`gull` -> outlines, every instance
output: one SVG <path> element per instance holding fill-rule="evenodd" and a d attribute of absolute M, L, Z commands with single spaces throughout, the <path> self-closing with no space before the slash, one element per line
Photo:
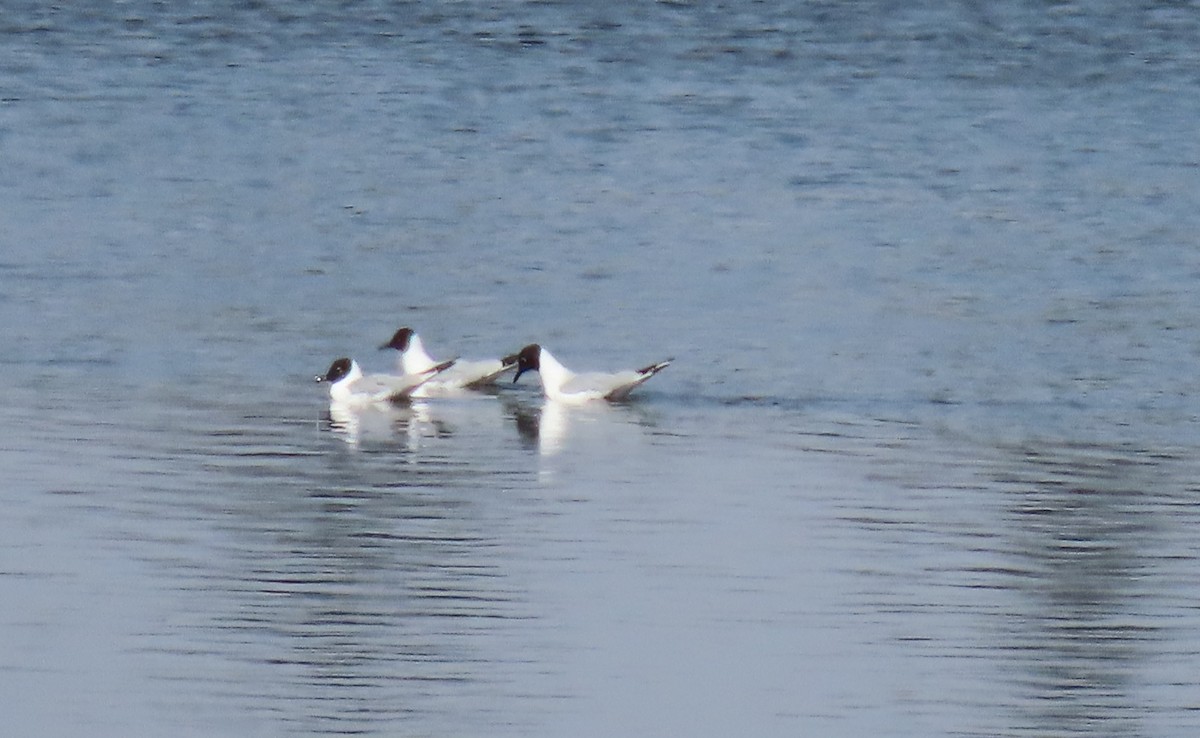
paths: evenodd
<path fill-rule="evenodd" d="M 611 373 L 575 373 L 564 366 L 546 349 L 537 344 L 530 344 L 513 356 L 508 357 L 503 361 L 514 360 L 517 366 L 514 384 L 525 371 L 538 371 L 545 396 L 551 400 L 575 404 L 596 400 L 620 401 L 626 399 L 631 391 L 669 365 L 673 359 L 668 359 L 637 370 L 628 370 Z"/>
<path fill-rule="evenodd" d="M 430 394 L 447 394 L 466 389 L 479 389 L 494 383 L 497 377 L 515 364 L 515 357 L 503 359 L 456 361 L 450 369 L 439 374 L 417 390 L 415 396 L 426 396 Z M 436 366 L 437 362 L 428 355 L 419 336 L 412 328 L 402 327 L 395 332 L 390 341 L 380 346 L 380 350 L 394 349 L 399 352 L 398 366 L 403 374 L 417 374 Z"/>
<path fill-rule="evenodd" d="M 454 364 L 453 360 L 438 364 L 422 372 L 398 376 L 377 374 L 364 375 L 356 361 L 350 358 L 344 357 L 333 361 L 326 374 L 314 377 L 317 382 L 330 382 L 330 402 L 356 407 L 364 407 L 378 404 L 404 402 L 413 396 L 414 392 L 431 379 Z"/>

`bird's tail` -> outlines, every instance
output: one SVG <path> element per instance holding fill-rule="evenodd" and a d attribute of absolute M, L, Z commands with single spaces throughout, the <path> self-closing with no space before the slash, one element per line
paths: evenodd
<path fill-rule="evenodd" d="M 637 372 L 648 377 L 653 375 L 670 365 L 674 359 L 673 357 L 663 361 L 650 365 L 636 371 Z"/>

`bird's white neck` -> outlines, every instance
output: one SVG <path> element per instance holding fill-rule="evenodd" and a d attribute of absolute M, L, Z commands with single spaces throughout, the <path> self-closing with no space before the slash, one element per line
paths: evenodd
<path fill-rule="evenodd" d="M 545 394 L 549 397 L 559 397 L 561 387 L 575 374 L 563 365 L 547 350 L 543 347 L 540 352 L 538 369 Z"/>
<path fill-rule="evenodd" d="M 424 372 L 434 367 L 436 363 L 427 353 L 419 336 L 414 333 L 411 338 L 407 349 L 401 353 L 400 361 L 401 371 L 405 374 L 415 374 Z"/>

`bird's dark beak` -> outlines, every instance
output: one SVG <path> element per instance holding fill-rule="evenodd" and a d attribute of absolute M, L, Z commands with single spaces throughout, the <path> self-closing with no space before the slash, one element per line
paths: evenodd
<path fill-rule="evenodd" d="M 514 376 L 513 383 L 516 384 L 520 377 L 528 369 L 522 368 L 518 368 L 518 369 Z"/>

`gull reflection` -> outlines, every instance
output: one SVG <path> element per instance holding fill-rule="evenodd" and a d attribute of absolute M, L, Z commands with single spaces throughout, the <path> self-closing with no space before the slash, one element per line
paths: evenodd
<path fill-rule="evenodd" d="M 573 409 L 583 410 L 578 408 L 571 408 L 563 403 L 548 400 L 543 404 L 539 418 L 538 431 L 539 452 L 543 455 L 554 455 L 561 451 L 569 429 L 570 415 Z"/>
<path fill-rule="evenodd" d="M 641 437 L 642 429 L 653 425 L 651 417 L 635 405 L 604 403 L 593 403 L 585 405 L 571 404 L 545 399 L 539 407 L 517 402 L 510 404 L 509 411 L 521 438 L 526 445 L 537 450 L 544 457 L 556 456 L 570 446 L 581 448 L 612 448 Z"/>
<path fill-rule="evenodd" d="M 414 401 L 408 404 L 353 406 L 346 403 L 331 402 L 327 418 L 330 428 L 342 436 L 347 443 L 356 447 L 365 442 L 388 442 L 401 439 L 403 447 L 410 451 L 419 449 L 424 439 L 444 435 L 444 430 L 433 414 L 429 403 L 422 401 Z"/>

